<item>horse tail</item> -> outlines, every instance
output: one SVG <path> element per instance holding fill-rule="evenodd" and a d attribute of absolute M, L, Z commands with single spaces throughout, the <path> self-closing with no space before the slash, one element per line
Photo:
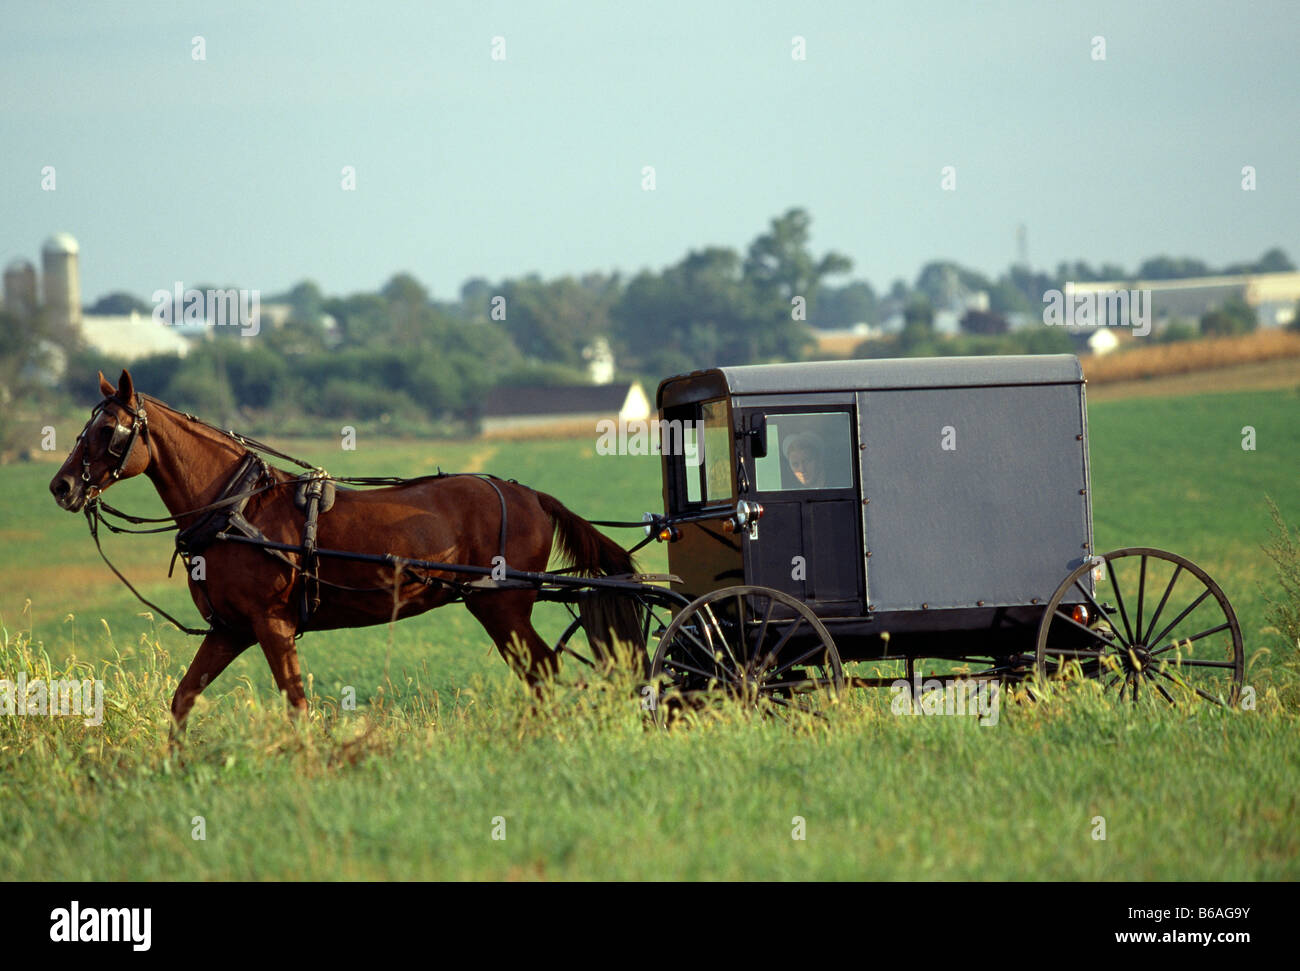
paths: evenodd
<path fill-rule="evenodd" d="M 630 554 L 615 542 L 597 530 L 589 523 L 569 510 L 555 498 L 545 493 L 536 492 L 539 504 L 552 520 L 560 552 L 567 565 L 572 567 L 578 576 L 594 577 L 635 573 L 634 563 Z"/>
<path fill-rule="evenodd" d="M 640 599 L 616 590 L 592 589 L 578 593 L 579 616 L 593 650 L 606 663 L 616 660 L 616 643 L 632 649 L 634 663 L 644 676 L 648 671 L 644 609 Z M 635 573 L 633 557 L 624 549 L 550 495 L 537 492 L 538 502 L 552 520 L 560 553 L 577 575 L 585 577 L 615 576 Z"/>

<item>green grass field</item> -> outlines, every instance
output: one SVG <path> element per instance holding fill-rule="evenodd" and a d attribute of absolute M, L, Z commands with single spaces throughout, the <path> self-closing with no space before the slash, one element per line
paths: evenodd
<path fill-rule="evenodd" d="M 1036 704 L 1005 703 L 997 725 L 982 728 L 971 718 L 895 718 L 885 693 L 856 693 L 824 721 L 790 724 L 734 711 L 670 734 L 647 728 L 634 701 L 615 684 L 560 693 L 546 709 L 534 710 L 479 626 L 457 605 L 385 628 L 307 635 L 300 644 L 313 710 L 305 725 L 289 724 L 260 650 L 247 651 L 199 700 L 183 753 L 167 749 L 167 703 L 198 642 L 149 617 L 97 558 L 82 518 L 59 511 L 46 491 L 53 464 L 0 467 L 1 679 L 92 672 L 106 681 L 104 725 L 88 728 L 75 718 L 0 717 L 0 870 L 11 879 L 1033 879 L 1207 880 L 1294 879 L 1300 874 L 1300 835 L 1295 826 L 1300 779 L 1300 723 L 1295 712 L 1297 648 L 1267 629 L 1266 597 L 1280 594 L 1262 545 L 1269 537 L 1268 495 L 1292 525 L 1300 518 L 1300 395 L 1274 391 L 1094 402 L 1089 414 L 1097 547 L 1152 545 L 1185 554 L 1219 580 L 1243 623 L 1255 710 L 1111 704 L 1086 684 Z M 354 453 L 330 443 L 281 443 L 339 474 L 412 475 L 444 470 L 487 470 L 549 491 L 587 519 L 633 519 L 662 505 L 656 458 L 595 456 L 593 439 L 526 443 L 360 442 Z M 146 594 L 191 624 L 200 623 L 180 578 L 165 579 L 171 537 L 109 537 L 110 556 Z M 117 485 L 109 501 L 146 516 L 162 509 L 147 481 Z M 551 641 L 569 620 L 561 606 L 542 606 L 534 616 Z M 653 547 L 640 566 L 665 570 L 664 549 Z M 1255 428 L 1256 451 L 1241 449 L 1243 425 Z M 71 443 L 80 422 L 59 426 L 59 444 Z M 355 688 L 358 710 L 342 710 L 338 700 Z M 791 838 L 799 816 L 807 838 Z"/>

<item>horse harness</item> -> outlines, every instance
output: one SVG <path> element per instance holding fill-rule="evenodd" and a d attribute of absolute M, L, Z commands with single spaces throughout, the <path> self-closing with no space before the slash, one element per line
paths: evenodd
<path fill-rule="evenodd" d="M 105 563 L 139 599 L 188 634 L 210 633 L 187 627 L 141 595 L 104 554 L 96 526 L 101 522 L 113 532 L 155 532 L 178 529 L 169 575 L 174 571 L 176 558 L 180 556 L 208 603 L 207 623 L 227 626 L 217 613 L 200 578 L 195 578 L 190 561 L 213 543 L 239 536 L 302 574 L 304 580 L 300 596 L 298 636 L 306 630 L 321 604 L 320 585 L 351 592 L 378 592 L 389 587 L 357 588 L 320 578 L 317 545 L 319 517 L 333 508 L 338 481 L 358 485 L 404 484 L 412 480 L 381 477 L 331 477 L 327 472 L 250 438 L 216 427 L 188 413 L 180 412 L 185 418 L 223 433 L 245 448 L 245 455 L 214 501 L 187 513 L 156 519 L 128 515 L 95 497 L 85 510 L 92 537 Z M 304 513 L 301 567 L 274 545 L 268 536 L 244 516 L 251 497 L 282 485 L 259 451 L 285 459 L 307 470 L 297 477 L 293 504 Z M 121 478 L 137 441 L 142 439 L 152 452 L 144 396 L 138 396 L 138 407 L 108 397 L 94 408 L 77 441 L 85 439 L 96 419 L 113 404 L 135 419 L 129 427 L 116 418 L 106 453 L 117 462 L 109 474 L 113 483 Z M 439 469 L 433 479 L 467 475 L 482 479 L 495 490 L 500 504 L 499 561 L 504 564 L 508 531 L 507 504 L 497 476 L 486 473 L 445 473 Z M 424 575 L 405 565 L 401 575 L 426 586 L 439 584 L 455 592 L 454 603 L 472 592 L 472 583 Z M 115 526 L 103 515 L 107 513 L 134 524 L 171 522 L 175 525 L 155 529 L 133 530 Z M 83 454 L 81 479 L 88 487 L 100 488 L 91 482 L 88 449 Z M 196 514 L 199 518 L 181 530 L 179 520 Z"/>
<path fill-rule="evenodd" d="M 320 516 L 331 511 L 336 498 L 337 482 L 322 469 L 313 469 L 297 477 L 293 503 L 304 515 L 301 549 L 302 563 L 297 565 L 284 551 L 272 547 L 270 538 L 244 515 L 251 497 L 277 485 L 271 466 L 259 455 L 249 451 L 215 500 L 198 520 L 178 532 L 172 561 L 181 556 L 189 571 L 192 558 L 213 544 L 237 534 L 302 574 L 303 582 L 299 598 L 299 634 L 307 630 L 321 603 L 320 585 L 352 592 L 378 592 L 389 587 L 356 588 L 321 578 L 317 542 Z M 501 506 L 500 555 L 504 563 L 508 530 L 506 500 L 494 477 L 483 473 L 439 473 L 434 478 L 446 478 L 455 475 L 473 475 L 486 481 L 496 492 Z M 409 580 L 427 585 L 440 584 L 457 592 L 457 599 L 463 599 L 469 588 L 468 583 L 420 574 L 408 566 L 401 571 Z M 208 623 L 220 622 L 201 580 L 196 579 L 209 607 Z"/>

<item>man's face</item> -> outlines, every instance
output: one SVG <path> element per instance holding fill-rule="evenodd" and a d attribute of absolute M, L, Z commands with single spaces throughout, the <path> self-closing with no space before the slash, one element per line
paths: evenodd
<path fill-rule="evenodd" d="M 802 486 L 816 486 L 821 484 L 821 465 L 819 456 L 810 449 L 796 447 L 791 449 L 788 456 L 788 460 L 791 470 Z"/>

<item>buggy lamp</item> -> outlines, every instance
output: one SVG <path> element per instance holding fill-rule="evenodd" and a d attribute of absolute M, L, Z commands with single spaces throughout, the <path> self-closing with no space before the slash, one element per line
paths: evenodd
<path fill-rule="evenodd" d="M 643 527 L 647 537 L 653 537 L 659 542 L 671 542 L 680 539 L 681 535 L 680 531 L 677 527 L 665 522 L 664 518 L 652 512 L 645 512 L 642 517 Z"/>
<path fill-rule="evenodd" d="M 761 504 L 742 499 L 737 505 L 735 513 L 723 521 L 723 531 L 730 533 L 740 531 L 752 521 L 757 522 L 763 514 L 763 508 Z"/>

